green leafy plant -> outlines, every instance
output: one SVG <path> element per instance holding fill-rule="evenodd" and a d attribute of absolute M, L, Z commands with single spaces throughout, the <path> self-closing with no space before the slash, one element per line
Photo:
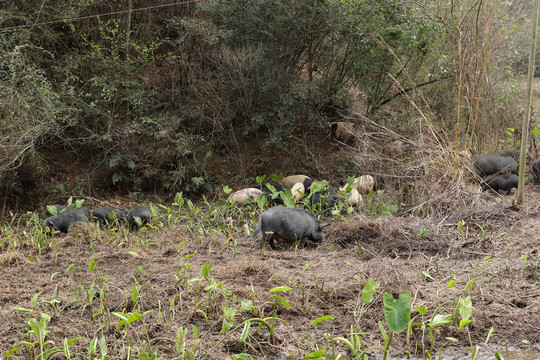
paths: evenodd
<path fill-rule="evenodd" d="M 137 312 L 124 313 L 122 312 L 113 312 L 112 314 L 120 320 L 116 326 L 116 329 L 119 330 L 125 328 L 127 346 L 130 347 L 130 343 L 128 327 L 133 323 L 144 318 L 146 316 L 155 310 L 149 310 L 140 314 Z"/>
<path fill-rule="evenodd" d="M 242 332 L 240 336 L 240 341 L 243 343 L 245 348 L 248 344 L 248 339 L 252 323 L 258 323 L 257 333 L 259 332 L 262 326 L 266 327 L 269 332 L 267 341 L 272 342 L 273 336 L 275 332 L 275 327 L 276 321 L 283 322 L 288 327 L 287 322 L 282 319 L 277 317 L 277 309 L 280 304 L 286 308 L 290 308 L 290 304 L 284 299 L 276 295 L 273 295 L 271 304 L 273 305 L 272 316 L 268 317 L 250 318 L 244 321 L 236 327 L 230 329 L 219 342 L 214 345 L 212 349 L 220 345 L 224 340 L 238 329 L 242 328 Z M 285 286 L 279 286 L 268 291 L 271 293 L 278 293 L 292 290 L 292 288 Z M 249 302 L 242 302 L 242 309 L 253 309 L 253 302 Z"/>
<path fill-rule="evenodd" d="M 100 337 L 102 338 L 94 337 L 94 338 L 90 340 L 88 348 L 88 355 L 90 359 L 94 359 L 97 354 L 98 347 L 99 345 L 99 349 L 100 355 L 101 355 L 100 360 L 108 360 L 109 358 L 107 355 L 108 352 L 106 340 L 104 336 Z"/>
<path fill-rule="evenodd" d="M 349 334 L 349 338 L 341 337 L 337 337 L 333 338 L 333 342 L 342 342 L 348 347 L 350 351 L 352 356 L 356 359 L 360 360 L 365 358 L 367 360 L 367 356 L 365 354 L 367 350 L 361 340 L 361 336 L 365 336 L 366 335 L 363 333 L 354 332 L 351 325 L 351 330 Z M 369 349 L 374 349 L 374 346 Z"/>
<path fill-rule="evenodd" d="M 127 154 L 116 153 L 109 158 L 108 164 L 109 168 L 117 170 L 113 175 L 112 179 L 113 185 L 115 185 L 126 178 L 126 176 L 124 172 L 120 170 L 122 167 L 122 165 L 126 167 L 131 171 L 135 170 L 136 166 L 135 162 L 132 156 Z"/>
<path fill-rule="evenodd" d="M 384 304 L 384 309 L 383 311 L 387 326 L 391 332 L 388 336 L 381 322 L 378 323 L 385 343 L 383 356 L 383 360 L 387 359 L 389 345 L 394 333 L 400 333 L 408 327 L 411 316 L 410 312 L 411 310 L 410 293 L 407 292 L 399 294 L 398 299 L 393 298 L 392 294 L 385 292 L 383 300 Z"/>

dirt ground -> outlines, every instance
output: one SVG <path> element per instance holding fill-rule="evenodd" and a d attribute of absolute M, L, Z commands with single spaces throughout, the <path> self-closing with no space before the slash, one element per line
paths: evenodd
<path fill-rule="evenodd" d="M 410 292 L 414 321 L 426 323 L 437 308 L 440 314 L 451 315 L 456 309 L 458 298 L 471 295 L 474 310 L 469 339 L 466 329 L 458 330 L 449 325 L 436 328 L 434 352 L 444 345 L 448 336 L 460 341 L 448 348 L 446 358 L 470 358 L 470 343 L 486 351 L 486 358 L 492 358 L 495 351 L 504 351 L 505 340 L 513 349 L 512 358 L 540 358 L 540 252 L 540 185 L 527 184 L 524 207 L 512 206 L 513 196 L 474 192 L 465 194 L 470 206 L 461 212 L 442 218 L 408 216 L 373 220 L 361 211 L 333 224 L 324 231 L 325 237 L 321 246 L 302 249 L 262 250 L 258 242 L 243 232 L 204 232 L 185 224 L 176 229 L 144 230 L 126 235 L 118 232 L 96 232 L 93 228 L 82 226 L 66 235 L 56 235 L 54 247 L 45 247 L 39 254 L 36 246 L 7 247 L 4 242 L 0 257 L 0 355 L 29 340 L 26 318 L 39 319 L 41 311 L 51 316 L 46 339 L 54 341 L 48 347 L 62 346 L 64 339 L 81 338 L 72 345 L 72 358 L 87 358 L 90 339 L 105 337 L 108 357 L 124 359 L 144 351 L 157 353 L 157 359 L 181 358 L 177 348 L 192 352 L 193 358 L 232 359 L 234 354 L 249 353 L 253 359 L 297 359 L 321 349 L 327 349 L 327 358 L 331 358 L 330 337 L 349 337 L 351 330 L 361 332 L 364 346 L 384 346 L 378 323 L 383 321 L 383 293 Z M 271 317 L 273 307 L 273 294 L 283 298 L 291 307 L 278 303 L 275 334 L 270 340 L 264 327 L 258 334 L 253 324 L 245 348 L 240 339 L 243 326 L 231 333 L 221 332 L 225 305 L 235 309 L 234 328 L 250 318 Z M 408 349 L 423 359 L 423 349 L 430 346 L 428 331 L 418 328 L 412 332 L 409 346 L 404 333 L 394 335 L 390 347 L 391 356 L 404 358 Z M 120 320 L 113 312 L 143 312 L 154 310 L 125 329 L 116 327 Z M 370 278 L 381 283 L 373 302 L 366 306 L 361 299 L 362 288 Z M 337 342 L 334 351 L 344 359 L 353 357 L 343 344 Z M 189 279 L 202 278 L 202 264 L 213 264 L 209 277 L 198 282 Z M 12 355 L 12 359 L 30 359 L 28 350 L 22 349 Z M 333 319 L 311 326 L 313 319 L 332 314 Z M 415 309 L 425 304 L 429 313 L 423 319 Z M 25 235 L 3 234 L 12 244 Z M 279 286 L 288 286 L 293 290 L 276 293 L 268 292 Z M 491 327 L 499 336 L 491 336 L 488 346 L 483 344 Z M 178 335 L 178 329 L 188 330 L 185 342 Z M 92 260 L 100 260 L 92 271 L 88 268 Z M 369 353 L 376 358 L 382 351 L 375 349 Z M 252 300 L 251 306 L 241 307 L 244 300 Z M 205 289 L 211 282 L 215 285 L 215 291 Z M 28 313 L 14 307 L 34 310 Z M 447 287 L 453 278 L 456 286 Z M 57 354 L 51 358 L 60 359 L 64 356 Z M 193 326 L 199 334 L 194 337 Z"/>

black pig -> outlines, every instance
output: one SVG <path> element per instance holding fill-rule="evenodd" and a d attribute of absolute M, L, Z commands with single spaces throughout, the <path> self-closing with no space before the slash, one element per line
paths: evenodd
<path fill-rule="evenodd" d="M 532 171 L 534 175 L 534 177 L 536 181 L 540 181 L 540 159 L 536 159 L 532 164 Z"/>
<path fill-rule="evenodd" d="M 473 162 L 475 168 L 480 176 L 485 177 L 501 173 L 508 173 L 517 174 L 518 170 L 518 162 L 513 158 L 514 157 L 490 153 L 479 155 Z"/>
<path fill-rule="evenodd" d="M 92 218 L 91 217 L 90 214 L 90 210 L 87 208 L 82 207 L 80 208 L 76 208 L 72 206 L 67 206 L 57 204 L 53 205 L 52 205 L 46 209 L 46 216 L 49 217 L 56 215 L 66 214 L 70 212 L 75 212 L 80 213 L 88 219 Z M 52 208 L 56 209 L 56 213 L 50 209 L 48 208 Z"/>
<path fill-rule="evenodd" d="M 315 207 L 319 207 L 323 211 L 329 210 L 334 207 L 334 205 L 338 203 L 340 198 L 339 194 L 335 191 L 331 189 L 328 189 L 320 191 L 311 194 L 309 198 L 311 209 Z"/>
<path fill-rule="evenodd" d="M 98 222 L 102 225 L 106 225 L 112 223 L 118 223 L 126 220 L 128 212 L 124 209 L 113 207 L 100 207 L 92 211 L 92 216 L 93 220 Z"/>
<path fill-rule="evenodd" d="M 322 242 L 322 229 L 331 224 L 327 223 L 321 224 L 317 218 L 305 210 L 297 208 L 272 207 L 259 215 L 258 222 L 254 234 L 255 237 L 261 230 L 262 234 L 263 245 L 268 241 L 272 249 L 276 249 L 274 238 L 282 239 L 288 242 L 294 242 L 299 241 L 301 247 L 305 246 L 307 240 L 318 242 Z"/>
<path fill-rule="evenodd" d="M 128 212 L 127 217 L 130 228 L 138 230 L 139 226 L 143 226 L 149 223 L 151 219 L 151 215 L 150 210 L 143 206 L 137 206 Z M 137 218 L 140 219 L 140 224 L 137 220 Z"/>
<path fill-rule="evenodd" d="M 59 232 L 67 233 L 69 228 L 73 223 L 78 222 L 88 222 L 88 218 L 80 212 L 72 211 L 67 212 L 62 212 L 61 214 L 48 217 L 44 222 L 44 226 L 50 229 L 55 229 L 61 231 Z"/>
<path fill-rule="evenodd" d="M 492 189 L 497 192 L 500 190 L 504 190 L 507 191 L 507 194 L 510 194 L 512 188 L 516 188 L 517 190 L 519 177 L 514 174 L 501 174 L 493 177 L 487 181 L 482 184 L 482 190 Z"/>

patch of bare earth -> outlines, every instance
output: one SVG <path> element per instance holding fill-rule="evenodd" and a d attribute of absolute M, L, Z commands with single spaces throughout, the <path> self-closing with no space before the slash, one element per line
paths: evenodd
<path fill-rule="evenodd" d="M 151 350 L 164 359 L 179 356 L 175 342 L 179 328 L 188 329 L 186 349 L 196 349 L 196 357 L 227 359 L 244 351 L 258 357 L 297 359 L 322 347 L 328 342 L 325 333 L 347 337 L 352 327 L 365 334 L 362 340 L 366 346 L 383 345 L 378 322 L 384 321 L 382 295 L 385 290 L 395 295 L 407 291 L 411 293 L 413 314 L 418 322 L 428 320 L 417 313 L 416 308 L 425 304 L 430 315 L 440 306 L 439 313 L 450 315 L 456 309 L 457 299 L 471 294 L 474 321 L 470 327 L 472 343 L 482 345 L 491 327 L 503 335 L 511 346 L 523 347 L 522 340 L 527 339 L 533 350 L 540 348 L 539 225 L 540 192 L 536 185 L 527 185 L 525 205 L 519 209 L 512 205 L 512 197 L 487 192 L 468 194 L 473 205 L 444 218 L 407 216 L 373 221 L 364 212 L 357 213 L 325 229 L 325 239 L 318 248 L 271 250 L 262 251 L 257 240 L 242 233 L 199 233 L 196 229 L 150 230 L 130 234 L 102 232 L 83 226 L 55 239 L 56 246 L 44 248 L 39 254 L 34 248 L 2 249 L 0 255 L 0 355 L 28 340 L 26 318 L 39 318 L 39 312 L 54 313 L 52 307 L 44 301 L 55 301 L 57 311 L 50 323 L 47 338 L 58 345 L 66 338 L 84 337 L 75 344 L 84 355 L 91 338 L 105 336 L 109 356 L 125 358 L 126 350 L 126 329 L 116 329 L 119 320 L 112 312 L 143 312 L 153 310 L 143 321 L 134 322 L 128 329 L 134 353 Z M 272 295 L 279 295 L 291 305 L 289 309 L 280 304 L 276 316 L 285 322 L 277 322 L 275 336 L 269 339 L 265 327 L 258 334 L 253 324 L 246 348 L 240 340 L 242 326 L 227 336 L 221 332 L 225 305 L 236 308 L 235 327 L 247 319 L 272 316 Z M 393 356 L 402 356 L 408 348 L 421 356 L 423 347 L 429 347 L 428 334 L 415 329 L 408 347 L 404 333 L 394 336 L 390 349 Z M 435 348 L 441 347 L 449 335 L 459 340 L 459 349 L 466 349 L 469 343 L 467 331 L 445 326 L 437 329 Z M 369 278 L 382 283 L 371 305 L 363 305 L 361 297 L 362 288 Z M 204 291 L 209 282 L 201 274 L 202 264 L 212 264 L 210 279 L 232 293 Z M 323 315 L 335 315 L 331 320 L 312 326 L 311 321 Z M 268 291 L 279 286 L 288 286 L 293 290 L 275 294 Z M 253 300 L 251 310 L 240 307 L 240 300 Z M 489 341 L 502 349 L 504 342 L 501 337 L 494 337 Z M 21 350 L 12 358 L 28 358 L 28 350 Z M 15 310 L 16 306 L 34 310 L 32 315 Z M 347 355 L 347 348 L 337 343 L 336 351 Z M 94 270 L 88 271 L 91 260 L 100 260 Z M 93 288 L 97 293 L 88 299 L 85 289 Z M 32 306 L 31 298 L 38 293 L 40 301 Z M 192 326 L 198 329 L 198 338 L 193 337 Z M 455 287 L 447 287 L 452 278 L 456 281 Z M 138 296 L 134 298 L 134 287 L 138 289 Z M 188 281 L 199 277 L 200 282 Z"/>

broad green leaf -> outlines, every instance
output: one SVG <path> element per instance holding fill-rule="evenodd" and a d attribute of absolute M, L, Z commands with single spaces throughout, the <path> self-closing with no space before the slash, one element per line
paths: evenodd
<path fill-rule="evenodd" d="M 75 337 L 77 338 L 67 339 L 67 338 L 65 339 L 69 347 L 70 346 L 75 342 L 78 341 L 85 339 L 84 337 Z"/>
<path fill-rule="evenodd" d="M 240 353 L 242 354 L 237 354 L 233 356 L 233 360 L 246 360 L 252 357 L 250 356 L 252 355 L 245 353 Z"/>
<path fill-rule="evenodd" d="M 127 324 L 130 324 L 140 319 L 153 312 L 155 310 L 149 310 L 147 311 L 146 311 L 142 314 L 140 314 L 136 312 L 131 313 L 129 317 L 128 316 Z"/>
<path fill-rule="evenodd" d="M 287 286 L 278 286 L 280 287 L 271 288 L 273 289 L 269 290 L 270 293 L 279 292 L 289 291 L 293 289 Z"/>
<path fill-rule="evenodd" d="M 76 264 L 72 264 L 70 265 L 66 268 L 65 273 L 66 275 L 75 265 Z"/>
<path fill-rule="evenodd" d="M 127 322 L 127 317 L 123 315 L 125 314 L 120 315 L 119 313 L 114 313 L 113 311 L 113 315 L 116 316 L 122 320 L 117 324 L 116 329 L 117 330 L 121 329 Z"/>
<path fill-rule="evenodd" d="M 135 303 L 136 303 L 139 296 L 139 286 L 135 285 L 134 285 L 132 289 L 131 298 L 132 302 Z"/>
<path fill-rule="evenodd" d="M 380 331 L 383 338 L 383 340 L 386 344 L 388 337 L 388 336 L 384 328 L 382 321 L 380 321 L 378 322 Z"/>
<path fill-rule="evenodd" d="M 310 324 L 312 326 L 317 324 L 331 319 L 334 318 L 334 315 L 328 315 L 326 316 L 322 316 L 312 321 Z"/>
<path fill-rule="evenodd" d="M 252 235 L 251 234 L 251 233 L 250 229 L 249 224 L 245 223 L 243 226 L 243 232 L 248 236 Z M 264 197 L 260 197 L 262 198 L 258 198 L 260 199 L 264 199 Z"/>
<path fill-rule="evenodd" d="M 222 287 L 220 287 L 221 291 L 228 296 L 232 295 L 232 292 Z"/>
<path fill-rule="evenodd" d="M 459 326 L 461 329 L 465 327 L 467 325 L 473 321 L 471 320 L 461 320 L 459 324 Z"/>
<path fill-rule="evenodd" d="M 284 189 L 283 191 L 279 192 L 279 194 L 283 203 L 285 207 L 291 208 L 295 207 L 295 201 L 293 197 L 292 193 L 290 189 Z"/>
<path fill-rule="evenodd" d="M 88 267 L 90 272 L 92 272 L 95 268 L 99 262 L 101 260 L 92 260 L 91 262 L 90 260 Z"/>
<path fill-rule="evenodd" d="M 494 331 L 494 327 L 491 327 L 489 331 L 485 341 L 484 343 L 487 345 L 489 341 L 489 340 L 492 335 Z"/>
<path fill-rule="evenodd" d="M 363 288 L 361 297 L 363 302 L 365 305 L 369 305 L 373 300 L 374 295 L 376 291 L 380 286 L 380 281 L 374 282 L 373 279 L 369 278 L 367 282 Z"/>
<path fill-rule="evenodd" d="M 154 353 L 147 354 L 146 352 L 141 352 L 139 356 L 138 360 L 155 360 L 157 355 Z"/>
<path fill-rule="evenodd" d="M 113 312 L 112 314 L 120 319 L 122 320 L 117 324 L 116 329 L 118 330 L 123 327 L 123 326 L 128 325 L 140 319 L 145 316 L 154 311 L 155 310 L 149 310 L 140 315 L 138 312 L 134 312 L 127 314 L 126 314 L 119 312 Z"/>
<path fill-rule="evenodd" d="M 423 305 L 419 307 L 417 305 L 416 309 L 420 315 L 425 316 L 427 313 L 427 309 L 426 305 Z"/>
<path fill-rule="evenodd" d="M 11 308 L 15 309 L 14 310 L 27 313 L 32 313 L 33 311 L 33 310 L 20 307 L 21 306 L 15 306 Z"/>
<path fill-rule="evenodd" d="M 67 338 L 64 338 L 63 347 L 63 351 L 66 358 L 67 359 L 69 360 L 71 358 L 70 355 L 69 346 Z"/>
<path fill-rule="evenodd" d="M 94 356 L 97 346 L 97 336 L 90 341 L 88 349 L 88 354 L 91 358 L 93 354 Z"/>
<path fill-rule="evenodd" d="M 273 296 L 274 299 L 280 302 L 281 302 L 282 305 L 287 308 L 290 308 L 290 304 L 284 299 L 280 297 L 276 296 Z"/>
<path fill-rule="evenodd" d="M 399 333 L 406 329 L 410 319 L 411 304 L 410 299 L 410 293 L 406 292 L 399 294 L 397 301 L 393 298 L 392 294 L 385 292 L 383 297 L 384 307 L 383 311 L 388 327 L 391 331 L 395 333 Z"/>
<path fill-rule="evenodd" d="M 253 302 L 250 300 L 241 300 L 241 307 L 242 309 L 247 311 L 252 309 L 253 305 Z"/>
<path fill-rule="evenodd" d="M 244 325 L 242 333 L 240 339 L 241 342 L 245 342 L 249 333 L 250 328 L 251 324 L 250 320 L 249 322 L 248 320 Z"/>
<path fill-rule="evenodd" d="M 435 280 L 428 272 L 422 271 L 421 273 L 422 275 L 426 280 L 431 282 Z"/>
<path fill-rule="evenodd" d="M 58 215 L 57 210 L 58 209 L 54 206 L 47 205 L 46 207 L 48 212 L 52 214 L 54 217 L 54 215 Z"/>
<path fill-rule="evenodd" d="M 20 346 L 13 348 L 7 352 L 5 353 L 4 358 L 7 359 L 13 354 L 22 348 L 23 348 L 24 345 L 20 345 Z"/>
<path fill-rule="evenodd" d="M 137 216 L 133 216 L 133 218 L 138 227 L 141 227 L 143 224 L 143 222 L 141 218 Z"/>
<path fill-rule="evenodd" d="M 459 301 L 459 312 L 462 319 L 463 320 L 468 320 L 471 318 L 473 309 L 472 305 L 472 301 L 470 295 L 465 298 L 461 298 Z"/>
<path fill-rule="evenodd" d="M 453 319 L 450 317 L 452 316 L 440 315 L 436 315 L 430 320 L 429 325 L 431 327 L 436 327 L 449 324 L 453 324 Z"/>
<path fill-rule="evenodd" d="M 326 358 L 323 356 L 326 354 L 326 350 L 323 349 L 311 354 L 307 355 L 304 356 L 304 359 L 322 359 Z"/>
<path fill-rule="evenodd" d="M 149 204 L 149 208 L 151 212 L 151 213 L 153 216 L 159 213 L 159 207 L 155 204 L 151 202 Z"/>
<path fill-rule="evenodd" d="M 229 307 L 225 304 L 223 304 L 223 322 L 222 326 L 221 333 L 226 333 L 231 329 L 235 322 L 234 318 L 236 314 L 237 310 L 237 309 L 233 307 Z"/>
<path fill-rule="evenodd" d="M 42 319 L 41 320 L 45 320 L 47 323 L 51 321 L 51 317 L 47 314 L 42 312 L 40 314 Z M 40 324 L 44 324 L 42 323 L 44 322 L 40 321 Z"/>
<path fill-rule="evenodd" d="M 204 263 L 201 269 L 201 272 L 204 278 L 208 279 L 210 275 L 211 271 L 211 269 L 213 265 L 212 263 L 208 264 Z"/>
<path fill-rule="evenodd" d="M 471 286 L 474 284 L 475 280 L 474 278 L 472 279 L 465 285 L 464 290 L 466 290 Z"/>
<path fill-rule="evenodd" d="M 31 301 L 31 305 L 34 307 L 37 303 L 38 299 L 42 292 L 41 290 L 40 292 L 39 292 L 32 296 Z"/>

